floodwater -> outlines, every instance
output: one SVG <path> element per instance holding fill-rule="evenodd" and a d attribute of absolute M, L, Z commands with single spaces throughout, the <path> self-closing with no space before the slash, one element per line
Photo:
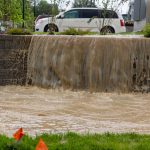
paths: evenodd
<path fill-rule="evenodd" d="M 127 132 L 150 133 L 150 94 L 134 93 L 130 94 L 108 93 L 92 93 L 84 91 L 74 91 L 58 89 L 53 90 L 51 89 L 44 89 L 36 87 L 4 86 L 6 87 L 0 87 L 0 134 L 5 134 L 11 136 L 18 128 L 23 127 L 24 131 L 28 134 L 33 136 L 44 132 L 49 133 L 61 133 L 69 131 L 73 131 L 82 133 L 89 132 L 95 132 L 99 133 L 108 132 L 113 132 L 118 133 Z"/>

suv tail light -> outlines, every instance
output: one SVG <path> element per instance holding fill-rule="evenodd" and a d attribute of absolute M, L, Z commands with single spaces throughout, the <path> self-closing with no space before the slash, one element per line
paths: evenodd
<path fill-rule="evenodd" d="M 121 27 L 125 26 L 124 22 L 125 21 L 121 19 L 120 21 L 120 25 Z"/>

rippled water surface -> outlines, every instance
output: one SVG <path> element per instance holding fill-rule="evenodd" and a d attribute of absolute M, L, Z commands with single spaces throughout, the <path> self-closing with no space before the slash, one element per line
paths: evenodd
<path fill-rule="evenodd" d="M 110 132 L 131 132 L 146 133 L 150 133 L 150 94 L 134 94 L 136 93 L 129 94 L 107 93 L 91 93 L 84 91 L 77 91 L 75 92 L 67 90 L 60 90 L 43 89 L 35 87 L 6 86 L 4 87 L 0 87 L 0 134 L 6 134 L 10 136 L 14 133 L 17 128 L 23 127 L 25 132 L 26 132 L 30 135 L 33 135 L 45 132 L 52 132 L 57 133 L 69 131 L 82 132 L 96 132 L 101 133 L 109 131 Z"/>

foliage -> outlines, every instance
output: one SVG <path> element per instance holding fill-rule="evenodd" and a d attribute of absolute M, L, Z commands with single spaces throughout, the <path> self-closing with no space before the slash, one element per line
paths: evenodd
<path fill-rule="evenodd" d="M 117 7 L 119 7 L 126 2 L 130 0 L 74 0 L 73 7 L 96 7 L 100 8 L 99 7 L 104 9 L 108 9 L 115 10 L 119 8 Z"/>
<path fill-rule="evenodd" d="M 90 34 L 90 31 L 88 30 L 84 31 L 80 29 L 70 28 L 68 29 L 63 32 L 62 32 L 58 34 L 69 35 L 85 35 Z"/>
<path fill-rule="evenodd" d="M 54 8 L 55 11 L 55 14 L 58 14 L 58 5 L 56 4 L 54 5 L 50 4 L 45 0 L 41 0 L 35 7 L 35 16 L 37 17 L 39 15 L 44 14 L 48 14 L 52 15 L 54 13 L 52 12 Z M 31 8 L 34 9 L 34 7 Z"/>
<path fill-rule="evenodd" d="M 11 0 L 11 2 L 8 0 L 0 0 L 0 18 L 4 21 L 9 21 L 11 17 L 13 18 L 15 14 L 13 14 L 17 12 L 15 12 L 16 10 L 19 15 L 18 11 L 21 12 L 21 9 L 20 0 Z M 18 9 L 19 7 L 19 11 Z"/>
<path fill-rule="evenodd" d="M 23 20 L 22 15 L 22 11 L 23 5 L 22 0 L 0 0 L 0 19 L 4 21 L 3 22 L 7 21 L 11 22 L 13 26 L 15 26 L 19 24 L 20 25 L 22 24 Z M 25 17 L 24 22 L 27 27 L 30 27 L 33 19 L 33 14 L 31 10 L 31 6 L 30 1 L 26 0 L 24 0 L 25 4 L 24 11 L 25 9 Z"/>
<path fill-rule="evenodd" d="M 45 143 L 50 150 L 146 150 L 150 149 L 150 145 L 149 143 L 150 139 L 150 135 L 140 135 L 132 133 L 126 134 L 112 134 L 108 133 L 102 134 L 79 134 L 68 132 L 70 133 L 62 134 L 44 134 L 40 136 L 36 136 L 35 138 L 32 138 L 28 136 L 24 136 L 20 142 L 18 143 L 13 139 L 7 137 L 3 135 L 0 136 L 0 146 L 1 150 L 34 150 L 40 138 L 42 138 Z"/>
<path fill-rule="evenodd" d="M 66 7 L 70 4 L 71 0 L 48 0 L 51 2 L 49 3 L 53 5 L 53 6 L 57 5 L 59 9 L 63 9 L 63 5 L 64 6 Z M 54 10 L 53 9 L 53 11 L 54 11 Z"/>
<path fill-rule="evenodd" d="M 4 20 L 5 21 L 9 20 L 8 19 L 9 14 L 10 16 L 10 4 L 8 0 L 0 0 L 0 18 Z"/>
<path fill-rule="evenodd" d="M 10 15 L 10 19 L 14 24 L 17 23 L 21 23 L 22 21 L 22 13 L 20 7 L 21 9 L 21 5 L 19 1 L 18 0 L 14 0 L 11 2 Z"/>
<path fill-rule="evenodd" d="M 34 24 L 34 15 L 32 11 L 30 1 L 26 0 L 25 1 L 25 14 L 24 23 L 26 28 L 32 29 Z M 22 0 L 21 1 L 21 7 L 22 5 Z"/>
<path fill-rule="evenodd" d="M 12 28 L 14 29 L 9 29 L 7 32 L 7 34 L 14 35 L 31 35 L 32 34 L 29 30 L 18 28 Z"/>
<path fill-rule="evenodd" d="M 75 0 L 73 4 L 73 7 L 96 7 L 95 1 L 91 0 Z"/>
<path fill-rule="evenodd" d="M 148 24 L 144 27 L 143 32 L 145 37 L 150 37 L 150 24 Z"/>

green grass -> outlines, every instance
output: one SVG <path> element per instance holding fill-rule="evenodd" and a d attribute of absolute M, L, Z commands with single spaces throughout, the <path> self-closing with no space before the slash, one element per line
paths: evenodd
<path fill-rule="evenodd" d="M 14 35 L 32 35 L 31 31 L 27 29 L 17 28 L 11 28 L 13 29 L 9 29 L 7 32 L 7 34 Z"/>
<path fill-rule="evenodd" d="M 97 32 L 93 32 L 87 31 L 77 30 L 73 28 L 71 28 L 63 32 L 56 32 L 53 34 L 58 35 L 101 35 L 101 34 Z M 143 31 L 139 31 L 137 32 L 126 32 L 111 34 L 114 35 L 144 35 L 144 32 Z M 35 35 L 33 34 L 38 35 L 49 35 L 48 32 L 34 32 L 31 34 Z"/>
<path fill-rule="evenodd" d="M 6 137 L 7 136 L 1 135 L 0 138 L 0 150 L 35 150 L 35 148 L 40 138 L 42 138 L 49 150 L 150 150 L 150 135 L 140 135 L 132 133 L 128 134 L 112 134 L 108 133 L 104 134 L 81 134 L 71 133 L 68 133 L 64 134 L 44 134 L 40 136 L 35 137 L 35 138 L 27 136 L 23 137 L 20 143 L 16 143 L 14 139 Z"/>
<path fill-rule="evenodd" d="M 117 34 L 124 35 L 144 35 L 143 31 L 140 31 L 136 32 L 127 32 L 117 33 L 116 36 Z"/>
<path fill-rule="evenodd" d="M 48 35 L 48 32 L 32 32 L 33 35 Z"/>
<path fill-rule="evenodd" d="M 92 32 L 91 32 L 87 30 L 85 31 L 80 29 L 70 28 L 68 29 L 63 32 L 54 32 L 54 35 L 96 35 L 100 33 Z M 33 34 L 38 35 L 52 35 L 47 32 L 33 32 Z"/>
<path fill-rule="evenodd" d="M 88 30 L 84 31 L 84 30 L 72 28 L 69 28 L 67 29 L 63 32 L 59 32 L 58 35 L 86 35 L 93 34 Z"/>

